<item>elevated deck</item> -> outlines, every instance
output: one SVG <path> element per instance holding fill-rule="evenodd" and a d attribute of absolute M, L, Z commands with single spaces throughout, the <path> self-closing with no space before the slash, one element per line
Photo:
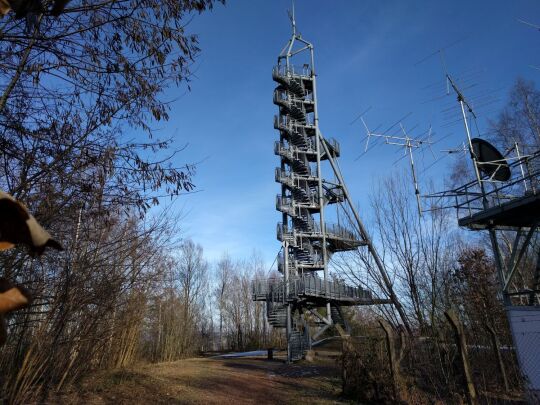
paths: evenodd
<path fill-rule="evenodd" d="M 533 194 L 533 195 L 516 198 L 510 201 L 486 209 L 466 217 L 459 218 L 458 222 L 460 226 L 466 227 L 476 230 L 482 230 L 491 227 L 499 229 L 504 229 L 527 228 L 540 220 L 540 194 Z"/>
<path fill-rule="evenodd" d="M 458 221 L 459 225 L 474 230 L 483 230 L 489 228 L 503 230 L 510 230 L 525 229 L 535 225 L 540 219 L 540 151 L 515 160 L 509 167 L 513 176 L 507 181 L 493 181 L 485 176 L 482 180 L 483 193 L 477 181 L 472 181 L 454 190 L 429 196 L 440 201 L 450 198 L 455 199 L 453 206 L 457 209 Z"/>
<path fill-rule="evenodd" d="M 331 252 L 337 252 L 354 250 L 361 246 L 365 246 L 366 242 L 357 238 L 356 235 L 349 230 L 337 224 L 326 224 L 325 229 L 328 248 Z M 310 229 L 289 229 L 288 226 L 278 222 L 277 227 L 277 239 L 280 241 L 293 241 L 297 238 L 316 239 L 318 242 L 322 237 L 322 233 L 319 225 L 315 223 L 310 224 Z"/>
<path fill-rule="evenodd" d="M 328 281 L 328 291 L 322 278 L 311 275 L 304 275 L 295 278 L 288 283 L 288 295 L 285 294 L 286 285 L 284 281 L 275 279 L 263 280 L 254 280 L 252 285 L 253 299 L 257 301 L 287 302 L 302 301 L 307 301 L 316 305 L 323 305 L 330 300 L 341 306 L 347 306 L 368 305 L 390 303 L 390 300 L 377 298 L 373 297 L 371 292 L 358 287 L 349 286 L 342 282 L 338 281 Z"/>

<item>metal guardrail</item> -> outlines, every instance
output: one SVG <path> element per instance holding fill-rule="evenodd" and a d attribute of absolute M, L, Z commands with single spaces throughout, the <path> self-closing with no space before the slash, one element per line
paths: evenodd
<path fill-rule="evenodd" d="M 329 139 L 325 139 L 326 144 L 331 148 L 329 149 L 333 149 L 336 156 L 339 156 L 340 154 L 340 145 L 338 141 L 336 139 L 332 138 L 327 138 Z M 332 151 L 329 152 L 332 153 Z"/>
<path fill-rule="evenodd" d="M 308 251 L 307 254 L 309 254 L 309 260 L 299 260 L 289 256 L 289 266 L 292 268 L 303 267 L 301 266 L 308 267 L 313 267 L 322 268 L 324 264 L 323 259 L 321 254 L 314 251 Z M 278 269 L 283 268 L 284 264 L 284 256 L 282 252 L 278 254 Z"/>
<path fill-rule="evenodd" d="M 339 237 L 339 238 L 349 240 L 359 240 L 355 235 L 353 232 L 342 226 L 335 224 L 327 224 L 326 223 L 325 228 L 327 235 Z M 319 226 L 317 223 L 315 227 L 315 228 L 319 230 Z"/>
<path fill-rule="evenodd" d="M 273 103 L 279 105 L 280 103 L 293 104 L 300 104 L 300 105 L 304 103 L 309 104 L 313 104 L 313 94 L 311 93 L 303 96 L 299 96 L 290 90 L 278 87 L 274 90 L 273 99 Z"/>
<path fill-rule="evenodd" d="M 311 67 L 307 66 L 299 66 L 289 65 L 288 68 L 285 64 L 280 66 L 274 66 L 272 72 L 273 77 L 277 77 L 279 76 L 283 77 L 290 76 L 300 76 L 306 78 L 310 78 L 312 75 Z"/>
<path fill-rule="evenodd" d="M 372 299 L 372 293 L 359 287 L 348 286 L 343 282 L 335 280 L 328 281 L 328 290 L 326 287 L 323 279 L 313 275 L 302 275 L 289 281 L 288 286 L 288 298 L 294 298 L 300 296 L 322 297 L 339 300 L 367 300 Z M 252 281 L 252 290 L 254 297 L 263 298 L 263 297 L 274 302 L 280 301 L 284 301 L 286 284 L 283 280 L 271 279 L 257 279 Z"/>
<path fill-rule="evenodd" d="M 488 179 L 482 179 L 486 194 L 482 194 L 480 187 L 477 181 L 472 181 L 454 190 L 450 193 L 455 199 L 455 207 L 458 212 L 458 218 L 472 215 L 487 208 L 495 208 L 516 199 L 528 196 L 537 195 L 540 191 L 540 151 L 533 154 L 517 159 L 509 165 L 511 172 L 514 174 L 509 181 L 501 182 L 495 182 Z"/>
<path fill-rule="evenodd" d="M 309 127 L 314 128 L 315 124 L 314 125 L 314 120 L 312 116 L 308 114 L 305 118 L 307 122 L 303 123 L 296 120 L 289 116 L 284 115 L 278 116 L 274 116 L 274 129 L 293 131 L 297 131 L 301 128 Z"/>
<path fill-rule="evenodd" d="M 301 148 L 291 145 L 285 146 L 279 141 L 275 141 L 274 146 L 274 154 L 277 155 L 286 157 L 290 159 L 299 158 L 299 155 L 306 154 L 316 154 L 317 152 L 314 143 L 311 139 L 306 137 L 305 141 L 307 145 L 307 148 Z M 330 152 L 338 156 L 340 155 L 340 143 L 333 138 L 325 139 L 327 146 L 329 146 Z"/>
<path fill-rule="evenodd" d="M 298 216 L 298 211 L 294 208 L 318 208 L 318 199 L 317 195 L 312 195 L 308 196 L 308 201 L 306 202 L 303 201 L 299 202 L 295 200 L 291 197 L 284 197 L 280 195 L 276 195 L 276 209 L 279 211 L 288 213 L 291 216 Z"/>
<path fill-rule="evenodd" d="M 313 181 L 316 179 L 315 174 L 311 171 L 306 175 L 301 175 L 291 171 L 282 170 L 281 168 L 275 168 L 275 181 L 289 185 L 289 184 L 293 187 L 297 186 L 295 182 L 300 180 L 304 181 L 306 180 Z"/>
<path fill-rule="evenodd" d="M 290 159 L 297 158 L 301 155 L 308 154 L 317 154 L 315 147 L 310 139 L 306 137 L 306 142 L 308 146 L 306 149 L 296 147 L 291 145 L 287 146 L 283 145 L 280 141 L 275 141 L 274 146 L 274 154 L 277 155 L 286 157 Z"/>
<path fill-rule="evenodd" d="M 356 287 L 349 286 L 342 282 L 336 281 L 327 281 L 328 289 L 325 288 L 324 280 L 315 276 L 303 276 L 290 282 L 290 294 L 295 295 L 304 295 L 325 297 L 335 299 L 371 299 L 372 297 L 370 292 Z"/>
<path fill-rule="evenodd" d="M 277 236 L 278 240 L 283 241 L 283 239 L 292 240 L 298 235 L 310 234 L 317 235 L 322 234 L 320 226 L 318 223 L 314 222 L 310 224 L 310 229 L 305 230 L 289 229 L 287 225 L 280 222 L 277 225 Z M 341 239 L 355 241 L 360 241 L 353 232 L 337 224 L 325 224 L 325 229 L 327 238 L 332 239 Z"/>
<path fill-rule="evenodd" d="M 290 97 L 288 92 L 285 90 L 277 88 L 274 92 L 273 97 L 273 103 L 278 105 L 280 104 L 288 106 L 290 106 L 293 102 L 292 98 Z"/>
<path fill-rule="evenodd" d="M 325 191 L 325 198 L 330 202 L 340 202 L 345 200 L 345 196 L 344 192 L 342 188 L 326 188 Z"/>

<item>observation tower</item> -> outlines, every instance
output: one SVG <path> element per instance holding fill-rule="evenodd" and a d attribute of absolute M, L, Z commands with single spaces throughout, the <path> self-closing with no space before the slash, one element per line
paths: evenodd
<path fill-rule="evenodd" d="M 273 95 L 273 101 L 280 113 L 274 118 L 274 127 L 279 133 L 279 141 L 275 141 L 274 152 L 280 159 L 280 166 L 275 169 L 275 181 L 280 184 L 281 191 L 276 198 L 276 208 L 282 215 L 282 221 L 277 224 L 277 238 L 282 244 L 282 249 L 278 257 L 278 270 L 283 277 L 266 280 L 256 280 L 253 287 L 254 300 L 266 301 L 268 321 L 272 326 L 286 329 L 288 361 L 300 360 L 315 340 L 331 327 L 335 327 L 341 335 L 347 335 L 348 327 L 342 313 L 342 306 L 365 305 L 390 302 L 373 298 L 371 292 L 358 287 L 348 286 L 344 282 L 330 278 L 328 268 L 330 258 L 334 253 L 355 250 L 363 246 L 372 246 L 361 224 L 354 230 L 340 224 L 331 224 L 325 221 L 325 207 L 336 204 L 352 204 L 336 161 L 340 154 L 340 148 L 337 140 L 324 138 L 319 128 L 314 51 L 313 45 L 296 32 L 294 12 L 291 16 L 292 36 L 278 57 L 277 66 L 273 67 L 272 76 L 277 85 Z M 324 177 L 322 171 L 323 162 L 329 162 L 337 180 L 331 181 Z M 354 210 L 355 218 L 360 218 Z"/>

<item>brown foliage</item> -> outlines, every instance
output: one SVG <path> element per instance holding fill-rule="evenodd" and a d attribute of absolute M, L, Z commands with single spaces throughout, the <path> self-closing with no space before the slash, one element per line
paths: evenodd
<path fill-rule="evenodd" d="M 12 314 L 6 321 L 10 334 L 0 353 L 0 402 L 26 402 L 43 400 L 49 391 L 58 390 L 94 369 L 125 366 L 139 358 L 144 342 L 155 347 L 155 340 L 145 341 L 151 304 L 164 293 L 160 282 L 172 271 L 171 250 L 176 230 L 162 217 L 150 220 L 146 212 L 163 197 L 171 197 L 193 189 L 194 166 L 188 164 L 179 168 L 169 161 L 179 150 L 170 150 L 172 139 L 156 140 L 152 127 L 153 122 L 168 119 L 168 105 L 162 98 L 163 89 L 189 80 L 191 63 L 199 52 L 196 36 L 187 32 L 184 25 L 192 14 L 212 8 L 214 0 L 185 1 L 125 0 L 98 2 L 72 0 L 59 18 L 40 15 L 31 31 L 9 14 L 4 18 L 0 34 L 0 81 L 7 84 L 0 94 L 0 187 L 25 203 L 40 223 L 60 240 L 66 251 L 31 260 L 22 250 L 13 250 L 0 257 L 3 276 L 26 287 L 35 300 L 26 309 Z"/>
<path fill-rule="evenodd" d="M 458 260 L 458 265 L 454 272 L 452 286 L 454 304 L 462 308 L 472 329 L 479 327 L 485 331 L 488 326 L 497 329 L 501 337 L 509 339 L 508 327 L 502 302 L 499 298 L 499 287 L 494 264 L 482 248 L 469 248 L 463 250 Z"/>

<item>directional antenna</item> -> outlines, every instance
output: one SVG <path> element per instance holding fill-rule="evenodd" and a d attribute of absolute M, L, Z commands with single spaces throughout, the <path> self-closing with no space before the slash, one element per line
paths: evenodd
<path fill-rule="evenodd" d="M 295 10 L 295 2 L 296 1 L 292 0 L 292 5 L 291 10 L 289 10 L 287 11 L 289 18 L 291 22 L 293 35 L 297 34 L 296 33 L 296 29 Z"/>
<path fill-rule="evenodd" d="M 507 161 L 499 151 L 490 143 L 480 138 L 473 138 L 471 141 L 473 149 L 480 172 L 489 177 L 489 180 L 494 181 L 508 181 L 512 175 Z"/>
<path fill-rule="evenodd" d="M 364 119 L 361 118 L 363 124 L 367 132 L 365 151 L 367 151 L 371 137 L 380 138 L 384 139 L 385 144 L 403 147 L 404 149 L 404 156 L 408 155 L 417 203 L 418 211 L 420 216 L 422 215 L 421 202 L 421 195 L 419 189 L 413 154 L 413 149 L 417 149 L 426 146 L 430 148 L 433 143 L 431 139 L 432 133 L 432 127 L 430 126 L 426 136 L 422 138 L 416 138 L 410 137 L 401 122 L 399 124 L 402 134 L 403 135 L 391 135 L 384 133 L 376 133 L 370 131 Z"/>
<path fill-rule="evenodd" d="M 468 151 L 468 149 L 464 142 L 462 142 L 462 144 L 455 148 L 441 150 L 441 152 L 449 154 L 463 153 L 462 154 L 466 155 Z"/>
<path fill-rule="evenodd" d="M 517 21 L 521 23 L 536 29 L 536 30 L 540 31 L 540 25 L 535 24 L 524 20 L 522 19 L 517 19 Z"/>

